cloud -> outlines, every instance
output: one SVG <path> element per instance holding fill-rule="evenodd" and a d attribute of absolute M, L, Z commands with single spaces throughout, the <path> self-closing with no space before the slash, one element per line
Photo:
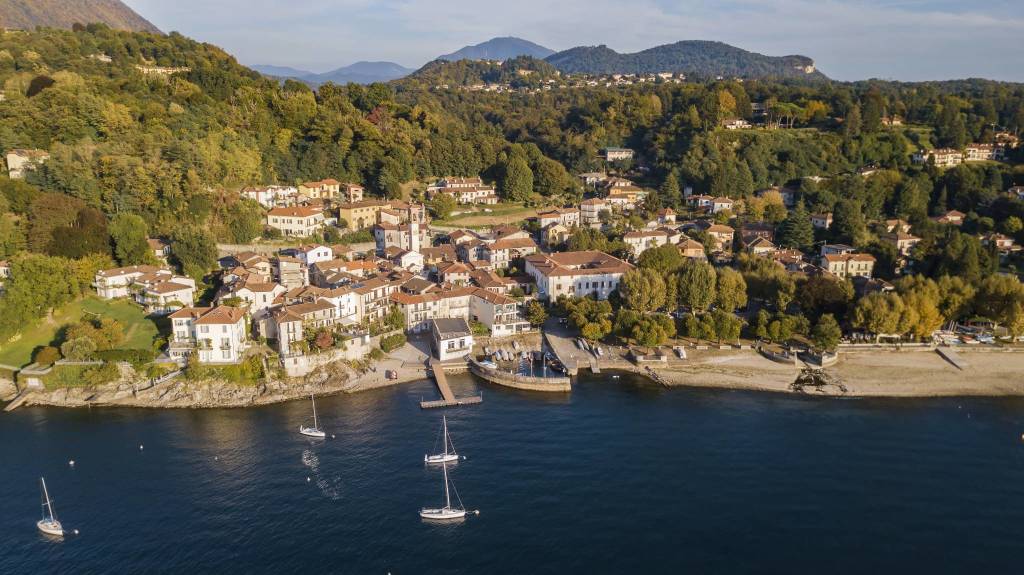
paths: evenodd
<path fill-rule="evenodd" d="M 824 72 L 839 79 L 878 77 L 913 80 L 982 76 L 995 79 L 1024 81 L 1024 69 L 1015 63 L 1024 35 L 1024 9 L 1018 0 L 989 0 L 983 4 L 949 0 L 728 0 L 716 2 L 694 0 L 451 0 L 179 0 L 126 0 L 130 5 L 164 30 L 173 30 L 223 46 L 247 63 L 272 63 L 327 70 L 359 60 L 393 60 L 416 67 L 436 56 L 499 35 L 517 35 L 555 49 L 602 44 L 620 51 L 633 51 L 684 39 L 720 40 L 753 51 L 774 55 L 803 54 L 812 57 Z"/>

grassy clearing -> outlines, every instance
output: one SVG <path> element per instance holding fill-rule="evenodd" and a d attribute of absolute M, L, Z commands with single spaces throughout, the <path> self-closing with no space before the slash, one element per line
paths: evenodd
<path fill-rule="evenodd" d="M 46 319 L 22 332 L 16 340 L 0 346 L 0 363 L 19 367 L 27 365 L 31 362 L 33 352 L 37 347 L 49 345 L 58 345 L 64 327 L 76 323 L 84 318 L 112 317 L 122 323 L 125 328 L 125 342 L 122 347 L 126 349 L 150 349 L 159 332 L 156 322 L 144 316 L 142 309 L 129 300 L 103 300 L 96 297 L 88 297 L 71 303 L 56 311 L 51 318 Z"/>
<path fill-rule="evenodd" d="M 484 212 L 482 208 L 473 211 L 461 213 L 443 220 L 436 220 L 437 225 L 448 226 L 483 227 L 501 224 L 510 224 L 520 222 L 529 217 L 536 216 L 538 209 L 526 207 L 519 203 L 510 203 L 508 204 L 500 204 L 491 208 L 491 212 Z"/>

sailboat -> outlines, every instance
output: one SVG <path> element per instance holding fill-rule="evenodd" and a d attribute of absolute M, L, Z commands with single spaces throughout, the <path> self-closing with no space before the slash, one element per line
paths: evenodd
<path fill-rule="evenodd" d="M 319 427 L 316 411 L 314 397 L 311 393 L 311 399 L 313 411 L 313 427 L 308 427 L 301 424 L 299 430 L 300 434 L 311 437 L 320 438 L 325 438 L 326 434 Z"/>
<path fill-rule="evenodd" d="M 53 510 L 52 502 L 48 494 L 45 480 L 41 478 L 41 485 L 44 502 L 42 505 L 44 509 L 43 518 L 37 522 L 37 526 L 40 531 L 48 535 L 62 537 L 64 533 L 61 523 L 57 519 Z"/>
<path fill-rule="evenodd" d="M 438 464 L 452 462 L 457 462 L 459 458 L 447 430 L 446 415 L 443 418 L 443 453 L 432 455 L 424 455 L 424 462 L 427 464 Z M 449 445 L 451 449 L 449 452 Z"/>
<path fill-rule="evenodd" d="M 442 508 L 425 508 L 421 509 L 420 514 L 421 518 L 429 520 L 452 520 L 463 519 L 467 513 L 462 504 L 457 492 L 455 494 L 459 503 L 458 507 L 452 507 L 447 470 L 447 463 L 443 464 L 444 474 L 445 496 L 445 506 Z"/>

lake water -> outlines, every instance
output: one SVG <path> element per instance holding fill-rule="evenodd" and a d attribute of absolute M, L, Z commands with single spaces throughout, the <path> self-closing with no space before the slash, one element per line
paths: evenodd
<path fill-rule="evenodd" d="M 454 443 L 467 458 L 450 472 L 465 505 L 482 513 L 454 526 L 421 522 L 418 508 L 442 503 L 441 470 L 424 468 L 422 457 L 434 444 L 443 411 L 420 411 L 418 401 L 438 394 L 429 381 L 318 401 L 323 428 L 337 437 L 318 442 L 295 433 L 310 418 L 308 401 L 251 409 L 175 411 L 22 409 L 0 416 L 0 530 L 4 541 L 0 573 L 485 573 L 1020 573 L 1024 511 L 1024 401 L 1013 399 L 869 400 L 816 399 L 744 392 L 662 388 L 625 374 L 618 380 L 607 374 L 582 378 L 568 397 L 522 393 L 483 384 L 484 404 L 445 411 Z M 65 529 L 80 529 L 81 535 L 54 542 L 37 532 L 39 475 L 45 475 Z M 452 379 L 457 393 L 469 392 L 477 383 L 462 375 Z"/>

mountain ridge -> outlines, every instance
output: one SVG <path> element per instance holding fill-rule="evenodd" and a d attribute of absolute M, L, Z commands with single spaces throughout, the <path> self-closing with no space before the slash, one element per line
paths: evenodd
<path fill-rule="evenodd" d="M 530 56 L 542 59 L 555 53 L 555 51 L 530 41 L 521 38 L 510 36 L 496 37 L 478 44 L 465 46 L 454 52 L 439 56 L 434 60 L 456 61 L 465 59 L 472 60 L 504 60 L 520 56 Z"/>
<path fill-rule="evenodd" d="M 142 32 L 162 33 L 157 27 L 119 0 L 0 0 L 0 28 L 21 29 L 29 30 L 39 27 L 47 27 L 69 29 L 75 24 L 103 23 L 114 29 Z"/>
<path fill-rule="evenodd" d="M 581 73 L 600 74 L 631 73 L 644 74 L 664 72 L 693 74 L 711 76 L 826 78 L 815 68 L 813 59 L 803 55 L 769 56 L 739 48 L 723 42 L 702 40 L 685 40 L 674 43 L 656 46 L 634 53 L 619 53 L 605 45 L 575 47 L 547 56 L 545 60 L 564 73 Z"/>
<path fill-rule="evenodd" d="M 376 82 L 386 82 L 407 76 L 414 71 L 394 62 L 382 61 L 360 61 L 328 72 L 317 73 L 286 66 L 262 65 L 252 65 L 250 68 L 270 77 L 298 80 L 314 86 L 318 86 L 328 82 L 339 84 L 355 83 L 362 84 L 368 84 Z"/>

